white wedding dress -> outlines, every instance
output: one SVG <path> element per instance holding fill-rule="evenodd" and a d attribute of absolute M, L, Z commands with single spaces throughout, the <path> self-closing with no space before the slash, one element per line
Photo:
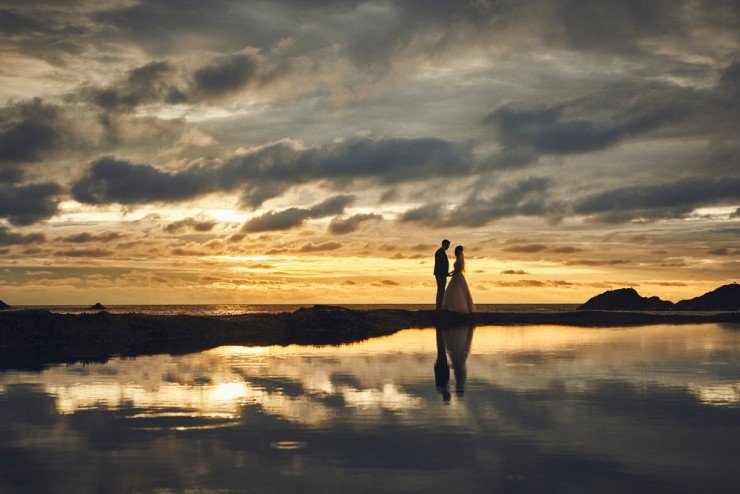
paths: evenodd
<path fill-rule="evenodd" d="M 442 304 L 442 308 L 447 310 L 464 313 L 471 313 L 475 311 L 473 300 L 464 275 L 464 258 L 461 256 L 455 261 L 453 274 L 449 283 L 445 291 Z"/>

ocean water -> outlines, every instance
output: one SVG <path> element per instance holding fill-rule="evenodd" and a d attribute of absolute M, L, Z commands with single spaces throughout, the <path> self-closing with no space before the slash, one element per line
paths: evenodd
<path fill-rule="evenodd" d="M 104 364 L 49 366 L 40 372 L 8 371 L 0 374 L 0 492 L 348 492 L 357 493 L 398 492 L 615 492 L 737 492 L 740 479 L 740 329 L 737 325 L 706 324 L 603 329 L 560 326 L 468 327 L 416 329 L 342 346 L 226 346 L 187 355 L 155 355 L 126 359 L 114 358 Z"/>
<path fill-rule="evenodd" d="M 177 314 L 196 315 L 232 315 L 256 313 L 269 313 L 292 312 L 303 307 L 311 307 L 315 304 L 205 304 L 201 305 L 104 305 L 110 313 L 139 313 L 157 315 L 173 315 Z M 476 310 L 480 312 L 554 312 L 574 310 L 579 304 L 481 304 L 476 306 Z M 330 304 L 343 307 L 362 310 L 391 308 L 411 310 L 434 309 L 434 304 Z M 25 306 L 14 306 L 14 309 L 41 309 L 59 313 L 79 313 L 90 312 L 89 306 L 67 305 L 27 305 Z"/>

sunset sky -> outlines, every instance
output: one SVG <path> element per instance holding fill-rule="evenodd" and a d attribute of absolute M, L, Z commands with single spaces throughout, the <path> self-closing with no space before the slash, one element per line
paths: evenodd
<path fill-rule="evenodd" d="M 634 286 L 640 293 L 675 300 L 692 297 L 738 279 L 740 246 L 740 11 L 737 1 L 551 0 L 243 1 L 225 0 L 79 1 L 0 0 L 0 298 L 9 304 L 334 303 L 434 302 L 433 254 L 442 237 L 465 246 L 468 282 L 477 303 L 575 303 L 610 288 Z"/>

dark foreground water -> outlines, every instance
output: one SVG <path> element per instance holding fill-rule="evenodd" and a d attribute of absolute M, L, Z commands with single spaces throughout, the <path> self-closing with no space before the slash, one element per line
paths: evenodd
<path fill-rule="evenodd" d="M 101 364 L 51 367 L 40 373 L 10 371 L 0 375 L 0 492 L 354 492 L 736 492 L 740 481 L 740 331 L 732 326 L 701 325 L 603 329 L 538 326 L 406 330 L 389 337 L 338 347 L 223 347 L 188 356 L 150 356 Z"/>

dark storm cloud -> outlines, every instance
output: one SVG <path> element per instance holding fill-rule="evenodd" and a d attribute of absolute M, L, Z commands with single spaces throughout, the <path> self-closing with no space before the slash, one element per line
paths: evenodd
<path fill-rule="evenodd" d="M 73 249 L 67 250 L 57 251 L 54 255 L 58 257 L 71 257 L 78 258 L 101 257 L 109 257 L 115 254 L 115 252 L 101 248 L 83 248 L 81 249 Z"/>
<path fill-rule="evenodd" d="M 57 239 L 63 242 L 74 243 L 108 242 L 109 242 L 123 238 L 126 235 L 116 232 L 109 232 L 111 231 L 97 234 L 88 232 L 84 232 L 70 235 Z"/>
<path fill-rule="evenodd" d="M 533 176 L 500 186 L 493 195 L 483 196 L 484 190 L 476 190 L 465 198 L 461 203 L 451 209 L 446 209 L 442 203 L 434 203 L 406 211 L 399 218 L 401 222 L 416 222 L 435 227 L 448 226 L 457 226 L 480 227 L 498 219 L 516 216 L 543 216 L 560 214 L 562 206 L 551 199 L 548 190 L 550 186 L 550 180 L 546 178 Z"/>
<path fill-rule="evenodd" d="M 378 220 L 382 219 L 382 216 L 375 214 L 370 213 L 366 214 L 357 214 L 344 219 L 339 217 L 332 219 L 329 225 L 329 231 L 334 234 L 338 235 L 347 234 L 355 231 L 360 227 L 362 223 L 373 220 Z"/>
<path fill-rule="evenodd" d="M 725 247 L 720 247 L 722 248 L 717 248 L 709 250 L 707 253 L 711 255 L 720 256 L 726 256 L 731 254 L 732 250 Z"/>
<path fill-rule="evenodd" d="M 244 3 L 234 0 L 218 0 L 207 2 L 183 2 L 176 0 L 154 0 L 127 5 L 123 7 L 97 11 L 92 14 L 92 18 L 103 30 L 101 36 L 120 43 L 134 43 L 145 48 L 148 52 L 159 55 L 177 53 L 187 50 L 181 40 L 188 37 L 200 38 L 200 46 L 210 50 L 227 51 L 237 50 L 247 46 L 265 47 L 290 34 L 291 23 L 280 24 L 276 11 L 267 3 L 246 8 Z M 268 16 L 272 15 L 277 22 L 266 22 L 257 15 L 260 11 Z"/>
<path fill-rule="evenodd" d="M 81 202 L 95 204 L 117 203 L 132 204 L 160 201 L 179 201 L 218 191 L 242 190 L 246 204 L 256 208 L 267 199 L 278 196 L 291 187 L 313 181 L 325 180 L 338 183 L 359 179 L 367 179 L 386 184 L 440 177 L 464 175 L 474 169 L 475 163 L 469 147 L 440 139 L 355 138 L 346 141 L 308 148 L 298 148 L 286 142 L 278 142 L 232 159 L 225 164 L 212 167 L 194 166 L 175 172 L 166 172 L 145 164 L 135 164 L 110 157 L 102 158 L 92 163 L 87 172 L 72 188 L 73 197 Z"/>
<path fill-rule="evenodd" d="M 36 233 L 24 234 L 12 231 L 0 224 L 0 246 L 17 245 L 25 245 L 33 243 L 39 243 L 45 241 L 45 236 L 40 233 Z"/>
<path fill-rule="evenodd" d="M 573 48 L 590 51 L 629 52 L 640 51 L 639 44 L 641 40 L 659 35 L 669 30 L 678 35 L 685 35 L 689 26 L 677 11 L 681 8 L 677 4 L 675 9 L 666 9 L 666 3 L 635 0 L 559 0 L 553 2 L 555 19 L 562 29 L 553 39 Z"/>
<path fill-rule="evenodd" d="M 0 32 L 3 36 L 0 44 L 9 47 L 22 53 L 43 59 L 53 64 L 62 65 L 65 56 L 74 56 L 83 53 L 89 45 L 85 38 L 90 31 L 90 26 L 72 9 L 61 8 L 54 2 L 49 2 L 49 5 L 36 5 L 32 2 L 15 2 L 15 5 L 6 3 L 6 8 L 0 9 Z"/>
<path fill-rule="evenodd" d="M 219 58 L 214 63 L 201 68 L 194 72 L 194 76 L 195 86 L 197 90 L 209 96 L 216 96 L 234 91 L 240 88 L 253 79 L 257 71 L 257 63 L 253 58 L 246 55 L 234 55 L 232 56 Z"/>
<path fill-rule="evenodd" d="M 297 148 L 289 143 L 279 142 L 256 151 L 233 159 L 222 168 L 224 180 L 242 182 L 256 181 L 261 184 L 269 183 L 274 188 L 269 192 L 276 195 L 280 190 L 311 180 L 348 181 L 356 179 L 370 179 L 381 184 L 391 184 L 440 177 L 448 177 L 464 175 L 474 170 L 476 164 L 469 146 L 434 138 L 399 139 L 395 138 L 354 138 L 343 141 L 310 148 Z M 250 187 L 246 192 L 246 202 L 257 207 L 264 198 L 256 194 L 263 185 L 255 189 Z"/>
<path fill-rule="evenodd" d="M 250 55 L 238 54 L 219 57 L 214 61 L 193 69 L 186 67 L 178 67 L 166 60 L 152 61 L 129 71 L 123 79 L 106 86 L 87 86 L 80 89 L 79 94 L 71 94 L 67 99 L 74 100 L 78 98 L 89 101 L 107 111 L 116 112 L 128 112 L 140 105 L 154 103 L 164 104 L 193 103 L 206 99 L 218 97 L 240 89 L 257 77 L 258 62 Z"/>
<path fill-rule="evenodd" d="M 46 104 L 39 97 L 34 99 L 7 106 L 0 109 L 0 181 L 15 181 L 20 179 L 23 173 L 20 164 L 37 161 L 47 152 L 55 148 L 62 140 L 62 132 L 58 127 L 58 108 L 53 105 Z"/>
<path fill-rule="evenodd" d="M 627 138 L 640 135 L 668 124 L 674 124 L 688 113 L 687 105 L 682 101 L 686 95 L 670 94 L 651 94 L 650 89 L 630 95 L 618 90 L 608 95 L 598 95 L 594 97 L 546 107 L 525 108 L 505 105 L 491 112 L 483 121 L 496 129 L 500 141 L 504 146 L 532 148 L 536 153 L 551 154 L 582 153 L 609 147 Z M 600 113 L 604 115 L 600 118 L 594 116 Z M 626 95 L 628 102 L 622 103 Z"/>
<path fill-rule="evenodd" d="M 57 183 L 38 183 L 36 184 L 12 185 L 0 184 L 0 218 L 6 218 L 12 225 L 27 225 L 50 217 L 56 214 L 62 190 Z"/>
<path fill-rule="evenodd" d="M 71 189 L 73 197 L 80 202 L 91 204 L 103 204 L 110 203 L 133 204 L 162 201 L 180 201 L 218 190 L 215 180 L 200 168 L 192 168 L 178 172 L 165 172 L 146 164 L 134 164 L 124 160 L 119 160 L 112 157 L 103 157 L 93 162 L 87 171 L 86 175 L 75 183 Z"/>
<path fill-rule="evenodd" d="M 328 241 L 323 243 L 315 244 L 310 242 L 303 245 L 299 248 L 299 252 L 307 253 L 328 251 L 335 250 L 341 248 L 343 244 L 340 242 L 332 241 Z"/>
<path fill-rule="evenodd" d="M 300 226 L 305 223 L 308 219 L 319 218 L 343 213 L 347 205 L 354 201 L 354 196 L 339 195 L 330 198 L 309 208 L 299 208 L 295 207 L 277 211 L 271 210 L 264 214 L 248 220 L 242 227 L 242 231 L 249 233 L 269 231 L 277 231 L 286 230 Z"/>
<path fill-rule="evenodd" d="M 171 234 L 175 234 L 190 230 L 197 232 L 209 232 L 217 225 L 216 221 L 204 219 L 198 219 L 189 217 L 184 219 L 170 223 L 164 227 L 164 231 Z"/>
<path fill-rule="evenodd" d="M 402 222 L 418 222 L 433 225 L 442 223 L 444 225 L 446 214 L 443 203 L 432 203 L 405 211 L 398 219 Z"/>
<path fill-rule="evenodd" d="M 421 1 L 318 1 L 312 2 L 278 1 L 246 4 L 235 0 L 218 0 L 207 4 L 169 0 L 154 0 L 96 12 L 93 17 L 106 39 L 138 44 L 151 53 L 160 54 L 178 53 L 184 49 L 180 39 L 196 36 L 208 50 L 233 51 L 249 46 L 266 49 L 282 38 L 297 37 L 303 51 L 338 45 L 342 46 L 348 57 L 360 66 L 386 64 L 394 53 L 408 45 L 414 38 L 426 32 L 443 31 L 459 24 L 473 25 L 480 24 L 503 8 L 490 9 L 483 2 Z"/>
<path fill-rule="evenodd" d="M 625 186 L 597 193 L 583 198 L 575 202 L 573 209 L 575 213 L 592 216 L 593 220 L 606 223 L 617 223 L 639 218 L 654 219 L 683 217 L 697 207 L 737 202 L 740 198 L 740 178 L 730 177 L 722 178 L 700 177 L 692 177 L 662 184 Z"/>
<path fill-rule="evenodd" d="M 129 71 L 125 79 L 116 84 L 102 88 L 91 87 L 83 88 L 81 95 L 106 110 L 130 110 L 141 104 L 156 102 L 176 103 L 183 102 L 187 97 L 172 81 L 175 71 L 175 67 L 167 61 L 154 61 Z"/>
<path fill-rule="evenodd" d="M 81 53 L 101 45 L 107 48 L 132 45 L 157 57 L 184 53 L 193 48 L 192 40 L 197 40 L 199 50 L 225 53 L 234 52 L 248 46 L 266 50 L 282 39 L 295 38 L 295 50 L 304 54 L 335 46 L 359 67 L 375 67 L 387 65 L 411 46 L 432 56 L 459 41 L 469 32 L 484 35 L 493 32 L 518 40 L 522 29 L 537 32 L 543 46 L 626 56 L 639 56 L 649 52 L 659 42 L 692 40 L 694 33 L 710 30 L 719 33 L 735 33 L 738 26 L 738 8 L 732 1 L 681 1 L 672 3 L 610 0 L 606 1 L 545 0 L 521 2 L 509 1 L 394 0 L 380 1 L 280 1 L 244 2 L 237 0 L 216 0 L 209 2 L 150 0 L 111 7 L 79 2 L 72 8 L 61 8 L 53 3 L 45 5 L 18 2 L 1 11 L 0 27 L 16 48 L 46 58 L 58 53 Z"/>

